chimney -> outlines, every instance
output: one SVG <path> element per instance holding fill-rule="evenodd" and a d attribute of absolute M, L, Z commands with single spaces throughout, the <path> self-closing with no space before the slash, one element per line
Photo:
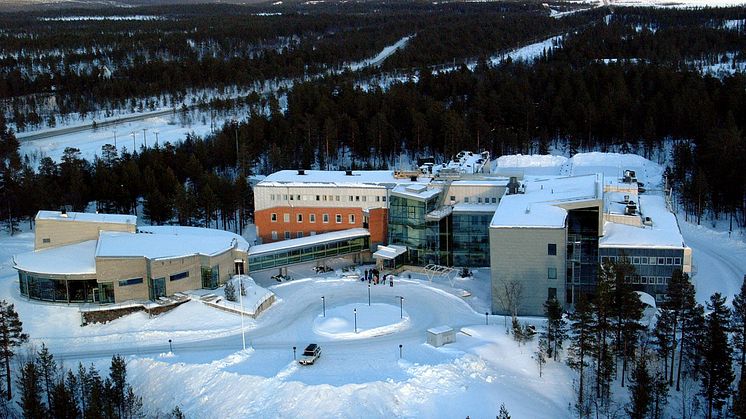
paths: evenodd
<path fill-rule="evenodd" d="M 305 170 L 303 169 L 298 169 L 298 175 L 305 175 Z"/>

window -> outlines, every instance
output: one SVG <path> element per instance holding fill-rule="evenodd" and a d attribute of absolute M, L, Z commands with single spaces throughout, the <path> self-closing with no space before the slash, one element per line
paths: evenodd
<path fill-rule="evenodd" d="M 633 260 L 633 264 L 638 265 L 640 264 L 640 257 L 634 257 Z"/>
<path fill-rule="evenodd" d="M 464 197 L 464 203 L 469 203 L 469 199 L 468 197 Z"/>
<path fill-rule="evenodd" d="M 301 199 L 301 195 L 296 195 L 297 200 L 300 201 Z"/>
<path fill-rule="evenodd" d="M 271 235 L 272 240 L 277 240 L 278 238 L 278 233 L 277 231 L 273 231 L 272 230 Z"/>
<path fill-rule="evenodd" d="M 362 201 L 365 202 L 366 202 L 366 196 L 362 196 Z"/>
<path fill-rule="evenodd" d="M 667 286 L 669 283 L 671 278 L 670 277 L 666 277 L 665 279 L 664 277 L 664 282 Z"/>
<path fill-rule="evenodd" d="M 648 282 L 648 278 L 644 276 L 642 277 L 641 278 L 640 283 L 643 284 L 647 284 Z"/>
<path fill-rule="evenodd" d="M 491 201 L 493 204 L 497 203 L 497 199 L 496 197 L 492 197 L 491 200 Z"/>
<path fill-rule="evenodd" d="M 606 256 L 602 256 L 601 259 L 601 263 L 603 264 L 608 262 L 608 257 Z"/>
<path fill-rule="evenodd" d="M 286 194 L 283 195 L 283 200 L 286 201 L 288 200 L 288 195 Z"/>
<path fill-rule="evenodd" d="M 355 224 L 355 216 L 354 214 L 350 214 L 349 217 L 349 224 Z"/>
<path fill-rule="evenodd" d="M 322 222 L 324 223 L 328 223 L 329 221 L 329 214 L 323 214 L 322 217 Z"/>
<path fill-rule="evenodd" d="M 286 239 L 290 239 L 291 237 L 291 235 L 289 231 L 285 231 L 284 234 L 284 238 Z"/>
<path fill-rule="evenodd" d="M 386 196 L 383 196 L 382 199 L 383 202 L 386 202 Z"/>
<path fill-rule="evenodd" d="M 316 195 L 316 201 L 320 201 L 320 195 Z"/>
<path fill-rule="evenodd" d="M 171 281 L 175 281 L 189 277 L 189 272 L 187 271 L 185 272 L 179 273 L 172 275 L 170 275 L 169 280 Z"/>
<path fill-rule="evenodd" d="M 294 200 L 294 195 L 290 195 L 290 197 L 289 197 L 291 201 Z"/>
<path fill-rule="evenodd" d="M 336 223 L 342 223 L 342 218 L 341 214 L 336 214 L 335 217 Z"/>
<path fill-rule="evenodd" d="M 349 196 L 349 202 L 353 202 L 354 198 L 353 196 Z"/>
<path fill-rule="evenodd" d="M 360 196 L 355 196 L 355 201 L 358 202 L 360 201 Z"/>
<path fill-rule="evenodd" d="M 548 279 L 557 279 L 557 272 L 556 268 L 548 268 Z"/>
<path fill-rule="evenodd" d="M 456 197 L 453 195 L 450 196 L 450 201 L 453 202 L 455 202 L 456 201 Z"/>
<path fill-rule="evenodd" d="M 376 202 L 380 202 L 380 196 L 376 196 Z"/>
<path fill-rule="evenodd" d="M 641 264 L 646 265 L 650 262 L 649 261 L 648 257 L 642 257 L 640 258 L 641 260 Z"/>
<path fill-rule="evenodd" d="M 289 221 L 290 223 L 290 215 L 289 213 L 285 213 L 284 215 L 283 213 L 283 218 L 284 222 L 288 223 Z"/>
<path fill-rule="evenodd" d="M 331 196 L 323 195 L 323 201 L 327 201 L 329 197 L 330 199 L 331 197 Z"/>
<path fill-rule="evenodd" d="M 681 265 L 681 258 L 677 257 L 675 258 L 674 259 L 674 265 Z"/>
<path fill-rule="evenodd" d="M 335 201 L 340 201 L 340 196 L 338 195 L 335 196 Z"/>
<path fill-rule="evenodd" d="M 315 223 L 316 221 L 316 219 L 315 214 L 309 214 L 309 222 L 311 223 Z"/>
<path fill-rule="evenodd" d="M 143 278 L 141 277 L 139 278 L 134 278 L 125 280 L 121 280 L 117 282 L 120 287 L 124 286 L 127 286 L 141 284 L 143 283 Z"/>
<path fill-rule="evenodd" d="M 271 213 L 271 222 L 277 222 L 277 214 L 275 213 Z"/>
<path fill-rule="evenodd" d="M 557 245 L 554 243 L 549 243 L 548 246 L 548 255 L 557 255 Z"/>
<path fill-rule="evenodd" d="M 270 195 L 270 200 L 274 201 L 275 199 L 275 195 L 273 194 Z"/>
<path fill-rule="evenodd" d="M 303 214 L 297 214 L 297 221 L 298 223 L 302 223 L 303 221 Z"/>
<path fill-rule="evenodd" d="M 44 243 L 50 243 L 51 241 L 51 239 L 49 238 L 43 238 L 42 241 Z"/>
<path fill-rule="evenodd" d="M 303 233 L 302 231 L 298 231 L 296 236 L 297 238 L 301 238 L 303 237 Z"/>
<path fill-rule="evenodd" d="M 664 265 L 665 263 L 665 258 L 663 257 L 658 257 L 657 260 L 657 264 L 660 265 Z"/>
<path fill-rule="evenodd" d="M 666 260 L 666 264 L 668 265 L 672 265 L 673 263 L 673 258 L 671 257 L 667 257 Z"/>
<path fill-rule="evenodd" d="M 482 202 L 482 198 L 480 197 L 478 197 L 478 203 L 481 204 Z"/>
<path fill-rule="evenodd" d="M 656 265 L 656 258 L 654 257 L 650 257 L 649 260 L 649 264 L 652 265 Z"/>

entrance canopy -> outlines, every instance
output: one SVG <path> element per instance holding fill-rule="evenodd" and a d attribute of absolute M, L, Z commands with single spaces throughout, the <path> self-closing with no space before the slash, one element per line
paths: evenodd
<path fill-rule="evenodd" d="M 393 260 L 397 257 L 405 253 L 407 250 L 406 246 L 394 245 L 386 245 L 388 246 L 379 245 L 377 251 L 373 255 L 374 258 L 379 259 L 389 260 Z"/>

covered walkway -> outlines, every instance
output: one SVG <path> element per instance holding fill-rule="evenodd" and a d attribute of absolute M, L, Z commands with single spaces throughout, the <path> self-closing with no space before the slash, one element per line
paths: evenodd
<path fill-rule="evenodd" d="M 280 268 L 295 264 L 341 256 L 359 253 L 363 251 L 369 250 L 369 240 L 370 234 L 367 229 L 357 228 L 304 237 L 296 239 L 291 239 L 272 243 L 253 246 L 248 250 L 248 272 L 254 272 L 274 268 Z"/>

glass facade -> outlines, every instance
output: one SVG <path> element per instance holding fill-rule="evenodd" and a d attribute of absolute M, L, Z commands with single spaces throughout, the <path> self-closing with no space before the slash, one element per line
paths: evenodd
<path fill-rule="evenodd" d="M 453 230 L 451 216 L 444 217 L 438 221 L 426 221 L 426 215 L 436 209 L 438 204 L 438 195 L 425 200 L 413 199 L 392 195 L 389 204 L 389 243 L 406 246 L 408 250 L 408 262 L 420 265 L 433 264 L 452 265 L 451 242 L 450 234 Z"/>
<path fill-rule="evenodd" d="M 330 257 L 363 251 L 369 248 L 369 240 L 367 236 L 352 239 L 348 239 L 324 243 L 311 244 L 301 248 L 281 250 L 273 253 L 250 256 L 248 263 L 250 272 L 277 267 L 282 267 L 289 264 L 324 259 Z"/>
<path fill-rule="evenodd" d="M 599 248 L 599 262 L 619 262 L 625 259 L 635 268 L 635 273 L 624 280 L 631 285 L 634 290 L 645 292 L 655 297 L 659 301 L 663 298 L 670 280 L 676 270 L 683 271 L 684 249 L 643 248 Z"/>
<path fill-rule="evenodd" d="M 21 294 L 31 299 L 54 302 L 74 303 L 95 302 L 100 301 L 97 282 L 95 279 L 81 280 L 70 280 L 49 278 L 39 274 L 35 274 L 19 271 L 19 282 Z"/>
<path fill-rule="evenodd" d="M 566 265 L 567 269 L 566 276 L 566 303 L 574 304 L 580 294 L 592 294 L 595 290 L 597 281 L 598 263 L 598 225 L 599 213 L 597 207 L 569 210 L 567 218 L 567 229 L 568 233 L 567 240 Z"/>
<path fill-rule="evenodd" d="M 453 249 L 453 263 L 456 266 L 483 267 L 489 266 L 490 262 L 489 257 L 489 225 L 494 213 L 452 213 Z"/>

